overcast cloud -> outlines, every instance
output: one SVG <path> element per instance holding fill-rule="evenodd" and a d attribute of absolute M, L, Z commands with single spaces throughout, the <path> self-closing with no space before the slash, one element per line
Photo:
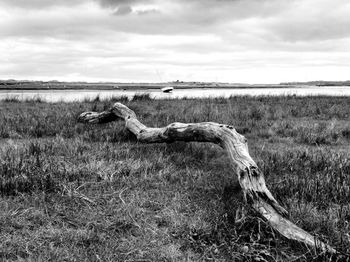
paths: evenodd
<path fill-rule="evenodd" d="M 332 80 L 350 80 L 350 2 L 346 0 L 59 0 L 0 0 L 0 79 L 16 78 L 21 79 L 65 80 L 151 82 L 179 80 L 188 81 L 208 81 L 262 83 L 275 83 L 287 81 Z"/>

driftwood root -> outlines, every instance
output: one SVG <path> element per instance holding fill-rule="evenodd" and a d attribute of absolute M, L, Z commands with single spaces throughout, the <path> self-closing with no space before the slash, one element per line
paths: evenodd
<path fill-rule="evenodd" d="M 232 126 L 220 124 L 212 122 L 192 123 L 173 123 L 161 128 L 151 128 L 146 126 L 139 121 L 133 111 L 121 103 L 116 103 L 108 110 L 100 113 L 94 112 L 84 112 L 78 118 L 78 122 L 89 123 L 105 123 L 121 119 L 125 121 L 125 127 L 135 135 L 140 142 L 149 143 L 158 143 L 180 141 L 185 141 L 210 142 L 220 145 L 227 153 L 231 163 L 233 173 L 237 175 L 238 181 L 242 191 L 244 200 L 248 204 L 279 233 L 288 239 L 300 242 L 324 252 L 336 253 L 336 250 L 328 245 L 318 240 L 313 236 L 285 218 L 287 212 L 277 201 L 268 189 L 265 183 L 265 179 L 263 174 L 249 154 L 247 142 L 246 138 L 237 132 Z"/>

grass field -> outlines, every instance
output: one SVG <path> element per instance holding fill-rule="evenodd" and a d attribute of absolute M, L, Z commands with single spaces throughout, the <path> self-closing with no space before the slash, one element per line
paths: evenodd
<path fill-rule="evenodd" d="M 67 103 L 46 103 L 40 100 L 22 102 L 12 99 L 0 102 L 0 260 L 51 261 L 283 261 L 326 261 L 330 258 L 299 244 L 286 241 L 260 220 L 249 217 L 241 224 L 234 224 L 236 200 L 231 193 L 236 180 L 230 169 L 225 152 L 216 145 L 202 143 L 142 144 L 137 142 L 133 136 L 123 129 L 123 123 L 119 122 L 96 126 L 77 123 L 75 118 L 83 111 L 102 111 L 118 100 L 130 107 L 146 125 L 159 127 L 174 122 L 196 122 L 211 121 L 233 125 L 239 132 L 247 137 L 251 154 L 265 174 L 268 187 L 290 213 L 290 220 L 345 253 L 350 253 L 350 97 L 239 97 L 207 99 L 153 100 L 146 95 L 135 97 L 131 102 L 124 98 Z"/>

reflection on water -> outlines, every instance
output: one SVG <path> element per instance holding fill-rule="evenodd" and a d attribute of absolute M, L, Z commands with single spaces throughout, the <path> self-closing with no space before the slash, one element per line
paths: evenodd
<path fill-rule="evenodd" d="M 171 93 L 162 93 L 159 89 L 137 90 L 28 90 L 0 91 L 0 99 L 11 98 L 15 97 L 22 100 L 39 97 L 49 102 L 55 102 L 64 101 L 68 102 L 75 101 L 81 101 L 85 99 L 93 99 L 98 96 L 102 99 L 113 97 L 127 96 L 128 98 L 132 98 L 135 94 L 148 93 L 150 94 L 152 98 L 182 98 L 186 97 L 191 98 L 220 97 L 224 97 L 244 95 L 258 96 L 259 95 L 295 95 L 299 96 L 316 95 L 343 96 L 350 96 L 350 87 L 342 86 L 323 87 L 310 86 L 306 87 L 276 88 L 253 88 L 209 89 L 211 88 L 203 89 L 176 89 Z"/>

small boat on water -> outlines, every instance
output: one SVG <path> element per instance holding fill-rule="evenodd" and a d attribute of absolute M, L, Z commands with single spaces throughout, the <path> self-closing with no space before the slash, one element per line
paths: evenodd
<path fill-rule="evenodd" d="M 161 92 L 168 93 L 172 92 L 174 88 L 170 86 L 167 86 L 160 89 L 163 91 Z"/>

